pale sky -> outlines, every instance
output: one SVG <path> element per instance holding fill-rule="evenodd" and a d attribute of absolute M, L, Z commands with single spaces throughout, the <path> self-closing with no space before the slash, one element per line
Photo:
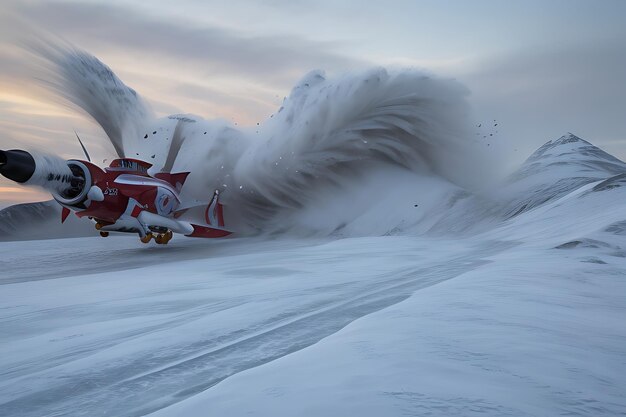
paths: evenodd
<path fill-rule="evenodd" d="M 68 157 L 82 157 L 72 130 L 78 130 L 97 160 L 113 156 L 103 132 L 85 116 L 45 95 L 28 75 L 29 57 L 17 45 L 34 30 L 47 32 L 63 38 L 97 56 L 149 102 L 158 114 L 193 113 L 206 118 L 227 118 L 241 125 L 253 125 L 272 114 L 297 80 L 311 69 L 325 69 L 329 75 L 376 66 L 417 67 L 440 76 L 455 78 L 467 86 L 476 124 L 497 120 L 499 127 L 489 151 L 508 154 L 512 163 L 519 163 L 540 145 L 569 131 L 624 159 L 626 155 L 626 0 L 503 1 L 402 0 L 378 2 L 349 0 L 285 1 L 281 0 L 165 1 L 84 0 L 80 1 L 3 1 L 0 11 L 0 148 L 39 148 Z M 47 195 L 1 180 L 0 185 L 0 207 L 17 202 L 49 199 Z"/>

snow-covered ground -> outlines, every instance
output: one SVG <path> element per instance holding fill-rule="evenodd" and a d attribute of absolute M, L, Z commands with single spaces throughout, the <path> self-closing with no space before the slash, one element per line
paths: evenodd
<path fill-rule="evenodd" d="M 588 163 L 590 156 L 581 163 L 542 181 L 523 175 L 509 179 L 516 195 L 499 209 L 488 210 L 491 225 L 463 236 L 426 233 L 367 237 L 257 238 L 205 241 L 177 238 L 166 247 L 140 247 L 135 237 L 85 238 L 0 243 L 0 416 L 214 416 L 259 415 L 304 416 L 487 415 L 542 416 L 565 415 L 610 416 L 626 413 L 626 191 L 620 161 L 600 167 Z M 476 204 L 468 199 L 455 203 L 433 223 L 460 222 Z M 522 197 L 540 188 L 545 196 Z M 563 183 L 574 171 L 579 180 Z"/>
<path fill-rule="evenodd" d="M 549 416 L 560 415 L 615 416 L 626 412 L 626 251 L 626 225 L 623 208 L 608 209 L 600 203 L 588 204 L 576 193 L 540 213 L 531 212 L 499 230 L 481 237 L 487 240 L 509 236 L 506 240 L 473 253 L 488 262 L 466 263 L 469 267 L 451 279 L 417 289 L 409 299 L 359 319 L 313 346 L 259 367 L 245 371 L 198 395 L 157 412 L 153 416 L 227 415 L 374 416 L 407 415 L 463 416 L 474 415 Z M 607 193 L 602 199 L 606 203 L 626 196 L 623 190 L 619 195 Z M 581 221 L 573 224 L 568 214 L 576 207 Z M 400 243 L 380 238 L 380 247 Z M 464 241 L 465 250 L 477 241 Z"/>

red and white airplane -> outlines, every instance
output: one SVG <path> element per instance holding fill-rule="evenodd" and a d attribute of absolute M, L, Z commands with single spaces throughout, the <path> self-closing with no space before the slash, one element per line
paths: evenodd
<path fill-rule="evenodd" d="M 79 217 L 87 217 L 95 222 L 95 227 L 102 237 L 107 237 L 110 231 L 138 233 L 142 242 L 147 243 L 154 238 L 156 244 L 167 244 L 175 232 L 189 237 L 216 238 L 227 236 L 232 233 L 225 229 L 223 207 L 219 200 L 220 195 L 217 189 L 208 204 L 190 207 L 181 207 L 180 192 L 190 172 L 148 174 L 151 164 L 140 160 L 126 158 L 113 160 L 109 166 L 102 169 L 89 161 L 79 160 L 68 160 L 67 164 L 74 176 L 60 179 L 68 185 L 52 190 L 52 197 L 63 207 L 61 221 L 64 222 L 72 210 Z M 0 151 L 0 173 L 11 180 L 28 185 L 31 178 L 38 168 L 33 157 L 28 152 L 20 150 Z M 44 172 L 42 176 L 59 181 L 58 174 Z M 36 173 L 40 179 L 42 173 Z"/>

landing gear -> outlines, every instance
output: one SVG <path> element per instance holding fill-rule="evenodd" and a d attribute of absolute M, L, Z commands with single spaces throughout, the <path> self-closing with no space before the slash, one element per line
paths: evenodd
<path fill-rule="evenodd" d="M 172 232 L 168 230 L 166 233 L 160 234 L 155 237 L 155 242 L 158 244 L 166 244 L 172 239 L 173 235 L 173 233 Z"/>
<path fill-rule="evenodd" d="M 172 239 L 173 235 L 172 231 L 168 230 L 164 233 L 160 233 L 156 234 L 156 235 L 151 232 L 148 232 L 145 236 L 140 238 L 140 241 L 145 244 L 149 243 L 154 237 L 154 241 L 158 244 L 166 244 Z"/>
<path fill-rule="evenodd" d="M 103 237 L 107 237 L 109 236 L 109 232 L 104 231 L 100 231 L 100 236 Z"/>

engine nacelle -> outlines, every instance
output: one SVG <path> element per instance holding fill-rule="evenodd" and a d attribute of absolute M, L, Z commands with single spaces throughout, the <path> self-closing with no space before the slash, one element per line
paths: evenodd
<path fill-rule="evenodd" d="M 104 171 L 92 163 L 78 160 L 66 160 L 50 155 L 34 155 L 22 150 L 10 150 L 8 151 L 0 151 L 0 173 L 7 178 L 22 184 L 40 186 L 50 191 L 54 199 L 62 205 L 80 210 L 86 208 L 85 203 L 88 199 L 90 189 L 95 182 L 104 175 Z"/>
<path fill-rule="evenodd" d="M 0 174 L 13 181 L 20 183 L 25 183 L 32 177 L 36 169 L 36 164 L 34 159 L 30 153 L 22 150 L 17 150 L 1 151 L 0 149 Z"/>
<path fill-rule="evenodd" d="M 67 187 L 53 189 L 52 194 L 53 198 L 62 205 L 71 207 L 82 208 L 86 208 L 83 203 L 87 200 L 89 190 L 91 187 L 94 181 L 90 168 L 86 163 L 76 160 L 68 160 L 67 165 L 70 169 L 74 177 L 69 183 Z"/>

